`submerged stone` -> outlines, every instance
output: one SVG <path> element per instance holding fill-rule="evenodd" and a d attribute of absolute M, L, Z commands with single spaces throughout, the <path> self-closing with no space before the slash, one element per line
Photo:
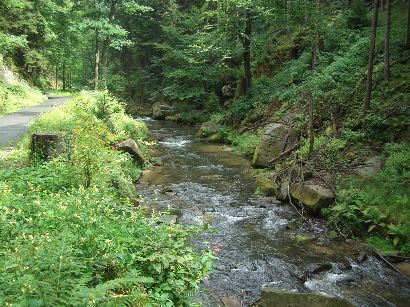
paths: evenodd
<path fill-rule="evenodd" d="M 202 141 L 213 143 L 223 143 L 224 141 L 224 137 L 220 130 L 221 126 L 215 121 L 211 120 L 202 124 L 197 134 L 196 133 L 196 138 Z"/>
<path fill-rule="evenodd" d="M 262 291 L 262 295 L 260 301 L 258 305 L 262 307 L 276 307 L 274 306 L 283 307 L 283 306 L 290 307 L 310 307 L 314 306 L 327 307 L 348 307 L 355 306 L 346 300 L 339 298 L 335 297 L 331 297 L 319 294 L 309 293 L 303 293 L 291 292 L 270 288 L 263 288 Z"/>

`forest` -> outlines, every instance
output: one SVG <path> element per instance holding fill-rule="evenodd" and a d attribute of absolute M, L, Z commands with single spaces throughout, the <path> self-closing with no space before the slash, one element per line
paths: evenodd
<path fill-rule="evenodd" d="M 306 252 L 302 262 L 321 262 L 319 269 L 306 269 L 306 263 L 300 263 L 299 286 L 278 288 L 304 293 L 307 283 L 330 272 L 351 256 L 359 265 L 366 260 L 353 253 L 365 251 L 367 267 L 374 258 L 398 276 L 377 278 L 392 286 L 391 294 L 375 299 L 376 286 L 362 297 L 341 288 L 334 293 L 327 289 L 307 288 L 309 293 L 323 293 L 343 299 L 340 306 L 382 306 L 386 304 L 403 307 L 410 294 L 406 289 L 410 276 L 410 0 L 30 0 L 0 0 L 0 131 L 2 117 L 44 101 L 48 97 L 67 96 L 67 102 L 35 118 L 18 141 L 0 145 L 0 306 L 207 306 L 213 296 L 222 301 L 208 306 L 229 306 L 231 298 L 244 306 L 282 306 L 278 294 L 261 291 L 262 285 L 276 282 L 267 277 L 254 283 L 248 292 L 237 287 L 242 277 L 232 276 L 232 288 L 220 288 L 220 272 L 240 270 L 239 260 L 229 260 L 230 245 L 220 238 L 230 234 L 214 215 L 220 209 L 197 209 L 201 222 L 184 223 L 182 200 L 206 205 L 213 202 L 230 207 L 233 199 L 243 205 L 256 196 L 264 214 L 270 216 L 268 201 L 286 204 L 292 217 L 280 217 L 290 221 L 279 236 L 284 244 Z M 37 157 L 33 150 L 34 136 L 45 132 L 57 135 L 64 149 L 51 157 Z M 336 241 L 358 249 L 340 260 L 330 246 Z M 201 154 L 201 161 L 219 156 L 211 165 L 188 160 Z M 233 218 L 242 219 L 251 209 L 235 211 Z M 249 196 L 236 195 L 237 190 L 245 191 L 249 187 L 254 190 Z M 323 270 L 323 256 L 332 264 Z M 287 264 L 295 261 L 283 252 Z M 276 236 L 264 233 L 265 242 Z M 320 242 L 322 235 L 326 243 L 326 252 Z M 312 244 L 316 246 L 311 256 L 308 251 Z M 187 204 L 185 213 L 195 209 Z M 231 227 L 239 233 L 246 228 Z"/>

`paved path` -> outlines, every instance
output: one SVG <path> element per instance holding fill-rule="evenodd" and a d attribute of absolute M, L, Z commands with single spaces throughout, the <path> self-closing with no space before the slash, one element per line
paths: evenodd
<path fill-rule="evenodd" d="M 8 143 L 13 140 L 15 140 L 28 129 L 29 124 L 30 120 L 36 117 L 41 113 L 46 111 L 55 106 L 61 105 L 69 99 L 69 97 L 49 97 L 46 101 L 38 105 L 32 106 L 10 114 L 0 117 L 0 146 L 4 145 Z"/>

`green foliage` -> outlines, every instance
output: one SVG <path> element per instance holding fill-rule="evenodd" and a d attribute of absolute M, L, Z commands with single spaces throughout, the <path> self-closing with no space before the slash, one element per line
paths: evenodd
<path fill-rule="evenodd" d="M 44 100 L 45 96 L 38 90 L 29 86 L 26 82 L 20 82 L 16 85 L 12 85 L 0 82 L 0 115 L 7 113 L 14 112 L 22 108 L 29 106 L 34 105 Z"/>
<path fill-rule="evenodd" d="M 359 29 L 369 25 L 369 21 L 367 15 L 367 8 L 365 4 L 365 1 L 361 0 L 353 0 L 351 5 L 351 9 L 346 17 L 347 26 L 353 29 Z"/>
<path fill-rule="evenodd" d="M 249 158 L 253 156 L 255 150 L 258 143 L 259 137 L 254 134 L 245 134 L 239 135 L 229 128 L 223 127 L 221 132 L 224 136 L 224 139 L 227 143 L 232 145 L 237 152 Z"/>
<path fill-rule="evenodd" d="M 90 93 L 82 92 L 64 105 L 53 109 L 36 120 L 30 128 L 30 132 L 46 130 L 60 132 L 66 145 L 66 155 L 45 163 L 27 164 L 28 137 L 24 138 L 18 150 L 26 154 L 12 156 L 20 163 L 20 167 L 0 167 L 0 208 L 3 213 L 0 218 L 0 304 L 67 306 L 79 305 L 100 306 L 116 306 L 120 305 L 139 306 L 175 306 L 188 305 L 195 289 L 210 269 L 212 256 L 208 251 L 196 249 L 188 240 L 199 230 L 178 225 L 170 225 L 159 222 L 160 214 L 148 219 L 144 217 L 141 210 L 129 201 L 136 194 L 132 181 L 141 171 L 133 165 L 130 157 L 112 149 L 110 143 L 122 137 L 138 136 L 138 142 L 145 135 L 146 129 L 141 122 L 131 126 L 131 119 L 123 126 L 115 122 L 124 119 L 123 106 L 105 93 Z M 112 116 L 122 114 L 119 118 Z"/>
<path fill-rule="evenodd" d="M 363 178 L 351 179 L 341 185 L 339 191 L 336 205 L 330 209 L 330 221 L 338 225 L 341 230 L 347 234 L 359 235 L 365 233 L 374 233 L 382 235 L 388 235 L 394 246 L 407 249 L 410 242 L 410 197 L 408 186 L 410 179 L 410 155 L 406 144 L 387 144 L 385 148 L 385 165 L 382 171 L 370 177 Z"/>

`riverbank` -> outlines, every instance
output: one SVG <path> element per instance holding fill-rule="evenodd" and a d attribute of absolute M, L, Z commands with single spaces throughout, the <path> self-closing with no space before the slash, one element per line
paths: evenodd
<path fill-rule="evenodd" d="M 0 206 L 2 213 L 0 217 L 0 305 L 14 304 L 19 305 L 107 305 L 177 305 L 188 304 L 191 300 L 190 294 L 209 271 L 212 257 L 207 248 L 199 249 L 193 247 L 189 240 L 197 231 L 180 225 L 164 223 L 162 214 L 155 214 L 147 219 L 136 204 L 138 195 L 134 183 L 140 176 L 143 166 L 135 163 L 129 155 L 112 146 L 125 139 L 133 139 L 143 151 L 147 129 L 144 124 L 127 116 L 122 105 L 108 94 L 100 92 L 83 92 L 70 99 L 68 103 L 42 115 L 32 123 L 27 134 L 6 154 L 0 154 Z M 54 142 L 44 144 L 59 150 L 48 150 L 40 146 L 34 153 L 31 134 L 40 136 L 53 135 Z M 40 155 L 45 150 L 51 155 Z"/>

